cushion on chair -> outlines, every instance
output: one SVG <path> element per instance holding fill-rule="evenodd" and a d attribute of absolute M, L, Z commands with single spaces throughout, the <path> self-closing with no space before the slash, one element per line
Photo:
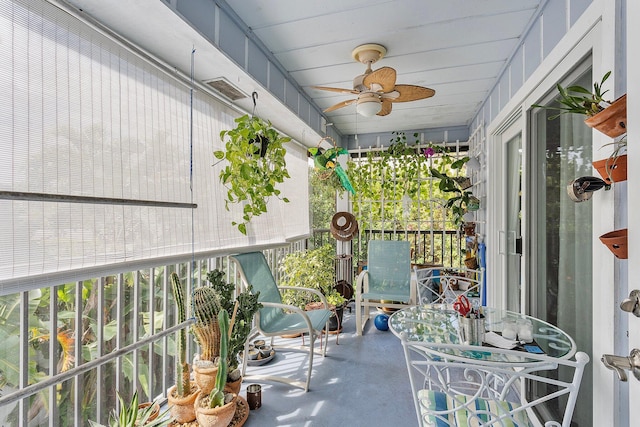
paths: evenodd
<path fill-rule="evenodd" d="M 464 427 L 469 426 L 473 427 L 480 426 L 491 419 L 491 413 L 496 420 L 500 415 L 508 414 L 520 404 L 490 399 L 474 398 L 466 395 L 457 395 L 451 396 L 439 391 L 421 390 L 418 393 L 421 414 L 424 426 L 443 427 L 457 426 Z M 525 411 L 521 411 L 496 422 L 491 426 L 510 427 L 527 427 L 532 426 Z"/>

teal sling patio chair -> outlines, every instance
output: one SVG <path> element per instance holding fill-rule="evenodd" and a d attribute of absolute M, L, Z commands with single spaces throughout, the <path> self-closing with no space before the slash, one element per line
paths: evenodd
<path fill-rule="evenodd" d="M 355 307 L 356 329 L 358 335 L 362 335 L 363 329 L 370 316 L 370 307 L 403 308 L 416 302 L 416 291 L 415 284 L 411 279 L 410 245 L 408 241 L 370 240 L 368 244 L 368 255 L 367 268 L 359 274 L 356 283 Z"/>
<path fill-rule="evenodd" d="M 287 289 L 304 292 L 310 292 L 319 296 L 321 301 L 328 307 L 327 301 L 321 293 L 314 289 L 285 286 L 278 287 L 267 262 L 262 252 L 252 252 L 231 256 L 230 260 L 236 264 L 238 273 L 245 288 L 251 286 L 252 292 L 260 292 L 258 300 L 263 306 L 254 317 L 254 328 L 250 334 L 250 338 L 259 333 L 266 337 L 271 337 L 271 345 L 275 336 L 302 334 L 308 333 L 310 342 L 308 346 L 295 347 L 294 349 L 308 351 L 309 355 L 306 382 L 297 381 L 290 378 L 278 376 L 254 375 L 246 377 L 251 379 L 280 382 L 298 387 L 308 391 L 313 367 L 314 345 L 316 338 L 320 337 L 321 354 L 325 356 L 328 339 L 322 346 L 323 327 L 328 331 L 328 322 L 332 312 L 327 309 L 319 309 L 306 311 L 294 306 L 283 304 L 280 290 Z M 243 377 L 246 371 L 248 350 L 251 339 L 247 339 L 243 355 Z M 278 348 L 292 348 L 282 346 Z"/>

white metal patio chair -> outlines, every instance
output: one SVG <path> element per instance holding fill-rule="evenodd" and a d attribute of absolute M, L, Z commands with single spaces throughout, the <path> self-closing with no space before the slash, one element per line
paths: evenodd
<path fill-rule="evenodd" d="M 283 304 L 281 297 L 280 290 L 287 289 L 303 292 L 315 293 L 328 308 L 326 298 L 317 290 L 299 287 L 283 286 L 278 287 L 267 262 L 262 252 L 253 252 L 233 256 L 229 259 L 235 263 L 239 274 L 245 287 L 251 286 L 252 292 L 260 292 L 258 300 L 263 306 L 254 317 L 254 328 L 250 334 L 251 338 L 259 333 L 266 337 L 271 337 L 273 346 L 273 337 L 309 333 L 309 342 L 308 346 L 287 347 L 281 346 L 277 348 L 293 348 L 309 352 L 306 382 L 302 382 L 285 377 L 277 376 L 254 375 L 247 377 L 255 380 L 276 381 L 299 387 L 308 392 L 313 367 L 314 345 L 316 338 L 320 337 L 321 354 L 325 356 L 328 338 L 323 347 L 322 342 L 323 327 L 329 330 L 328 321 L 333 311 L 325 309 L 319 309 L 306 311 L 294 306 Z M 246 369 L 248 348 L 251 340 L 247 339 L 243 355 L 243 377 Z"/>
<path fill-rule="evenodd" d="M 587 353 L 577 352 L 574 360 L 554 358 L 550 356 L 496 348 L 432 343 L 421 341 L 408 341 L 404 333 L 401 337 L 419 426 L 427 427 L 478 426 L 497 426 L 501 427 L 543 425 L 547 427 L 570 427 L 572 417 L 584 369 L 589 360 Z M 477 359 L 452 355 L 447 348 L 453 346 L 458 350 L 474 354 Z M 555 414 L 556 419 L 538 421 L 535 413 L 544 406 L 546 410 L 539 413 Z M 568 380 L 558 379 L 558 371 L 560 367 L 571 374 Z M 527 397 L 525 390 L 533 388 L 539 391 L 535 397 Z M 526 355 L 526 361 L 513 362 L 520 359 Z"/>
<path fill-rule="evenodd" d="M 358 335 L 362 335 L 363 328 L 370 316 L 370 306 L 393 308 L 403 308 L 416 302 L 416 293 L 414 284 L 411 279 L 410 243 L 406 241 L 370 240 L 368 244 L 368 254 L 367 269 L 362 271 L 357 277 L 355 295 L 356 329 Z"/>
<path fill-rule="evenodd" d="M 436 303 L 453 304 L 459 295 L 464 295 L 471 301 L 477 300 L 482 301 L 485 290 L 484 281 L 484 269 L 481 268 L 476 270 L 461 268 L 456 269 L 439 267 L 420 268 L 414 267 L 417 283 L 417 288 L 418 300 L 420 304 L 429 304 Z"/>

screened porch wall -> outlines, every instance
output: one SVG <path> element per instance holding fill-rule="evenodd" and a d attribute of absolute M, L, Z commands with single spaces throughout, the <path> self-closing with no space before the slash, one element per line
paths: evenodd
<path fill-rule="evenodd" d="M 98 276 L 165 263 L 190 255 L 226 254 L 252 247 L 269 247 L 309 234 L 307 158 L 305 149 L 294 142 L 288 143 L 286 160 L 291 179 L 282 186 L 282 194 L 291 201 L 284 208 L 278 200 L 270 200 L 267 213 L 254 219 L 245 237 L 231 223 L 242 219 L 242 205 L 236 204 L 225 209 L 225 189 L 217 178 L 224 163 L 215 164 L 213 151 L 225 149 L 218 132 L 235 127 L 234 119 L 243 114 L 210 95 L 206 89 L 157 64 L 131 48 L 44 1 L 1 0 L 0 9 L 0 88 L 10 101 L 0 105 L 0 217 L 0 238 L 4 244 L 0 248 L 0 295 Z M 170 202 L 184 207 L 165 207 Z"/>

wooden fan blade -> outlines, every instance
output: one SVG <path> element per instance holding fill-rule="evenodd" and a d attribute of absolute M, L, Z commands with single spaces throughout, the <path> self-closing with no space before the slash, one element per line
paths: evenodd
<path fill-rule="evenodd" d="M 312 88 L 322 90 L 341 93 L 352 94 L 356 95 L 360 93 L 356 90 L 339 88 L 328 87 L 316 86 L 312 86 Z"/>
<path fill-rule="evenodd" d="M 410 85 L 396 85 L 394 90 L 398 92 L 399 96 L 395 98 L 390 98 L 392 102 L 406 102 L 418 100 L 427 98 L 431 97 L 435 95 L 435 91 L 432 89 L 420 86 Z"/>
<path fill-rule="evenodd" d="M 325 112 L 330 112 L 344 107 L 352 104 L 356 102 L 357 100 L 358 99 L 354 99 L 350 100 L 344 101 L 329 107 L 328 108 L 323 111 Z"/>
<path fill-rule="evenodd" d="M 382 88 L 382 92 L 389 92 L 393 90 L 395 85 L 396 79 L 396 72 L 394 68 L 388 67 L 383 67 L 370 73 L 365 76 L 363 80 L 363 84 L 369 89 L 373 83 L 379 84 Z"/>
<path fill-rule="evenodd" d="M 381 111 L 376 114 L 379 116 L 383 116 L 387 115 L 391 112 L 392 108 L 392 102 L 386 99 L 382 99 L 382 103 L 381 101 L 382 106 Z"/>

